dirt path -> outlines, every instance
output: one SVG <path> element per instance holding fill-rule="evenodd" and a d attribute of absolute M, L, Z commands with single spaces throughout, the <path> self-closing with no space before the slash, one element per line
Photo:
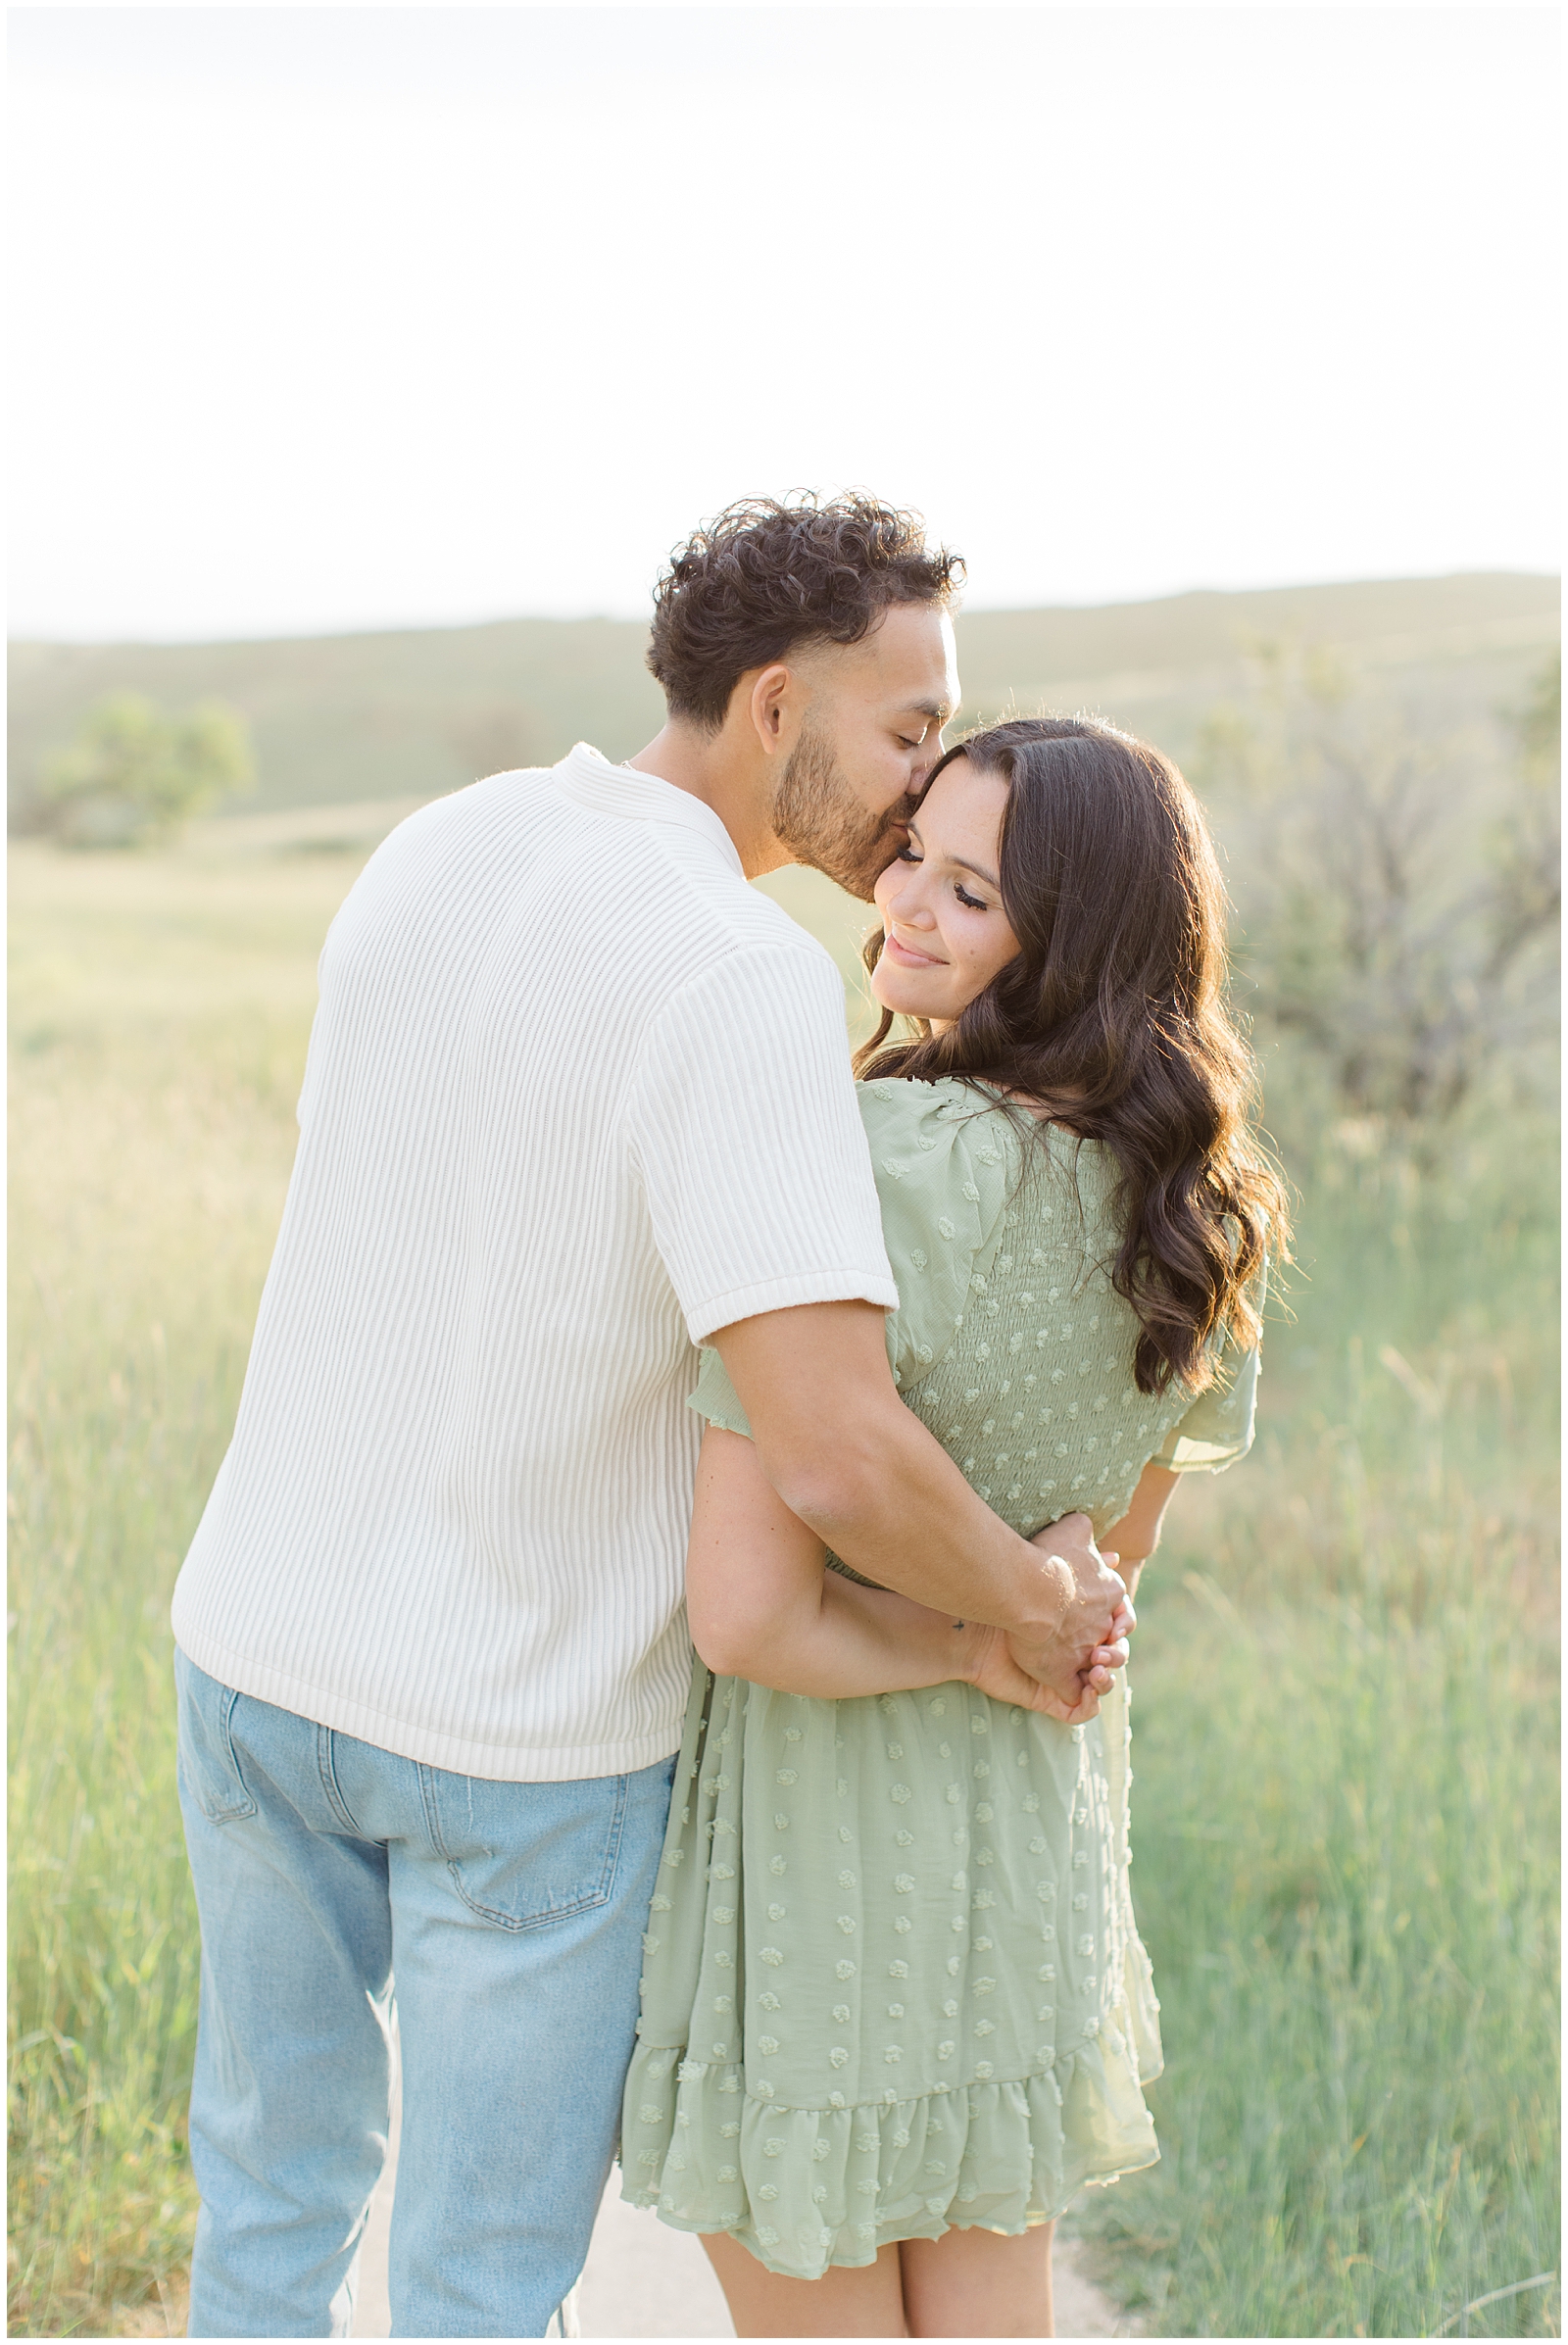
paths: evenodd
<path fill-rule="evenodd" d="M 697 2238 L 662 2224 L 654 2214 L 630 2207 L 619 2195 L 618 2175 L 613 2174 L 599 2212 L 583 2275 L 568 2306 L 566 2334 L 584 2338 L 712 2338 L 733 2336 L 724 2299 Z M 387 2251 L 395 2177 L 399 2117 L 395 2107 L 389 2163 L 371 2205 L 363 2251 L 353 2337 L 388 2338 Z M 1082 2271 L 1074 2241 L 1059 2240 L 1054 2261 L 1057 2336 L 1063 2338 L 1122 2337 L 1136 2333 L 1118 2308 Z M 120 2334 L 158 2337 L 184 2333 L 187 2293 L 182 2289 L 162 2309 L 152 2305 L 121 2325 Z"/>
<path fill-rule="evenodd" d="M 733 2336 L 724 2299 L 697 2238 L 664 2225 L 650 2212 L 634 2209 L 620 2198 L 618 2175 L 612 2174 L 595 2227 L 585 2268 L 567 2314 L 567 2332 L 584 2338 L 706 2338 Z M 1134 2333 L 1119 2310 L 1081 2269 L 1073 2241 L 1059 2241 L 1054 2259 L 1057 2334 L 1063 2338 L 1119 2337 Z M 368 2338 L 389 2335 L 390 2312 L 386 2292 L 386 2260 L 396 2151 L 396 2130 L 387 2172 L 373 2201 L 363 2253 L 354 2336 Z"/>

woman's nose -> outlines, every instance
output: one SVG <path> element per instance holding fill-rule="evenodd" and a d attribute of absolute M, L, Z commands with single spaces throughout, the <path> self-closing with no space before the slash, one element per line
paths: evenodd
<path fill-rule="evenodd" d="M 932 915 L 922 900 L 917 884 L 906 881 L 893 891 L 888 902 L 889 912 L 899 925 L 906 928 L 935 926 Z"/>
<path fill-rule="evenodd" d="M 923 879 L 927 875 L 919 863 L 893 863 L 891 885 L 888 889 L 888 911 L 902 929 L 935 929 L 935 920 L 930 915 Z"/>

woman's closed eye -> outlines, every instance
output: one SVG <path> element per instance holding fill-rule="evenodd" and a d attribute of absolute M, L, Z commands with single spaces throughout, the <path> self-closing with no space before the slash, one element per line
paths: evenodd
<path fill-rule="evenodd" d="M 954 880 L 954 891 L 957 902 L 965 908 L 988 911 L 994 907 L 984 901 L 971 895 L 960 881 Z M 912 841 L 907 840 L 895 851 L 895 858 L 914 867 L 920 867 L 925 859 Z"/>

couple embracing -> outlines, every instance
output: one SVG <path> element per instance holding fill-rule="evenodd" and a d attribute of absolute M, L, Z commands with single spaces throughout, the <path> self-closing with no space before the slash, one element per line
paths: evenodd
<path fill-rule="evenodd" d="M 1159 2068 L 1155 1998 L 1128 1895 L 1128 1598 L 1180 1473 L 1234 1460 L 1250 1443 L 1265 1251 L 1282 1241 L 1280 1190 L 1246 1123 L 1249 1065 L 1222 1008 L 1222 895 L 1204 823 L 1179 773 L 1154 750 L 1091 721 L 1019 718 L 942 749 L 958 692 L 950 611 L 958 566 L 906 514 L 858 497 L 736 506 L 689 541 L 660 584 L 650 657 L 669 721 L 626 765 L 580 745 L 554 769 L 498 775 L 414 815 L 371 857 L 329 932 L 300 1112 L 300 1145 L 235 1430 L 175 1593 L 182 1801 L 204 1939 L 191 2147 L 200 2191 L 192 2335 L 345 2335 L 361 2230 L 386 2153 L 394 1979 L 405 2090 L 389 2277 L 395 2335 L 538 2337 L 577 2277 L 617 2138 L 627 2194 L 704 2239 L 742 2335 L 1049 2335 L 1051 2224 L 1079 2189 L 1156 2157 L 1141 2087 Z M 827 954 L 746 881 L 798 860 L 877 904 L 870 981 L 883 1020 L 851 1075 L 840 980 Z"/>

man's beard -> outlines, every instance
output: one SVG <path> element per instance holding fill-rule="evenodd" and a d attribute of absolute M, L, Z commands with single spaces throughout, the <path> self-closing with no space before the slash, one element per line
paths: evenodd
<path fill-rule="evenodd" d="M 876 881 L 903 844 L 907 820 L 919 800 L 908 793 L 880 814 L 869 811 L 853 793 L 825 736 L 805 725 L 799 743 L 786 761 L 773 807 L 772 826 L 777 837 L 792 850 L 799 860 L 825 873 L 858 901 L 871 902 Z"/>

